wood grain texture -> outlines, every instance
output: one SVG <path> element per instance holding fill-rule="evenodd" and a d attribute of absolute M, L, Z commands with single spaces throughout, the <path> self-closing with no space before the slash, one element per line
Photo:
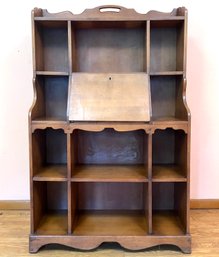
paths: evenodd
<path fill-rule="evenodd" d="M 175 165 L 170 165 L 166 164 L 164 165 L 153 165 L 152 170 L 152 181 L 165 182 L 171 182 L 177 181 L 186 182 L 187 180 L 185 176 L 184 177 L 183 172 L 179 166 Z"/>
<path fill-rule="evenodd" d="M 73 171 L 72 181 L 79 182 L 146 182 L 147 180 L 146 173 L 147 173 L 145 168 L 144 165 L 76 165 Z"/>
<path fill-rule="evenodd" d="M 140 213 L 135 211 L 131 212 L 123 211 L 115 211 L 117 212 L 109 211 L 96 211 L 90 212 L 89 211 L 80 213 L 77 222 L 77 224 L 72 234 L 78 236 L 86 235 L 95 236 L 93 235 L 112 236 L 122 236 L 120 235 L 128 236 L 147 235 L 147 222 L 145 218 L 144 213 Z"/>
<path fill-rule="evenodd" d="M 179 219 L 174 212 L 168 211 L 157 211 L 153 213 L 152 222 L 153 234 L 158 235 L 163 235 L 167 236 L 172 235 L 184 235 L 184 228 Z"/>
<path fill-rule="evenodd" d="M 145 202 L 147 197 L 146 193 L 144 196 L 144 189 L 145 183 L 133 182 L 126 183 L 122 182 L 109 183 L 107 182 L 91 182 L 93 183 L 85 182 L 72 182 L 72 185 L 74 188 L 76 183 L 77 185 L 76 197 L 77 201 L 77 211 L 84 210 L 104 210 L 108 211 L 115 210 L 121 210 L 119 211 L 125 210 L 129 211 L 130 210 L 143 210 L 145 206 Z"/>
<path fill-rule="evenodd" d="M 147 136 L 143 130 L 130 131 L 126 132 L 119 132 L 112 129 L 105 129 L 104 131 L 98 132 L 78 130 L 74 132 L 77 133 L 77 153 L 75 157 L 75 163 L 82 164 L 98 164 L 115 165 L 140 164 L 140 165 L 144 164 L 145 159 L 145 155 L 147 151 L 147 145 L 144 144 L 144 138 Z"/>
<path fill-rule="evenodd" d="M 44 214 L 35 232 L 35 234 L 44 235 L 60 235 L 67 234 L 67 211 L 61 211 L 51 212 L 51 211 L 45 214 Z"/>
<path fill-rule="evenodd" d="M 105 74 L 73 73 L 72 78 L 72 82 L 70 91 L 69 116 L 70 121 L 150 121 L 150 104 L 148 82 L 148 77 L 145 73 L 127 74 L 119 74 L 109 73 Z"/>
<path fill-rule="evenodd" d="M 136 28 L 127 28 L 126 24 L 120 24 L 111 22 L 105 23 L 95 23 L 91 28 L 77 29 L 75 33 L 76 43 L 76 50 L 77 72 L 108 73 L 122 73 L 141 72 L 145 72 L 145 66 L 146 60 L 145 61 L 146 48 L 145 43 L 146 36 L 145 23 Z M 106 26 L 101 28 L 99 24 Z"/>
<path fill-rule="evenodd" d="M 43 167 L 39 170 L 39 171 L 33 178 L 34 181 L 67 181 L 67 165 L 48 165 Z"/>

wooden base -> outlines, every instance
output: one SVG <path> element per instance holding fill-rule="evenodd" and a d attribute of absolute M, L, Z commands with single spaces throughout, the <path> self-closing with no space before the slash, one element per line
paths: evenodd
<path fill-rule="evenodd" d="M 180 248 L 182 252 L 187 253 L 191 253 L 191 235 L 175 236 L 155 236 L 151 235 L 145 236 L 95 236 L 89 237 L 91 236 L 75 236 L 71 235 L 61 236 L 42 236 L 30 235 L 29 242 L 30 250 L 29 248 L 30 253 L 35 253 L 43 246 L 49 244 L 59 244 L 75 248 L 82 250 L 90 250 L 96 248 L 104 242 L 117 242 L 123 247 L 130 250 L 140 250 L 148 248 L 159 245 L 163 245 L 167 244 L 170 245 L 174 245 Z"/>

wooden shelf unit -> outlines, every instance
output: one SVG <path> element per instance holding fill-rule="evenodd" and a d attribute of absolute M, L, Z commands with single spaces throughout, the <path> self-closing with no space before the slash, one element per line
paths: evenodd
<path fill-rule="evenodd" d="M 47 244 L 60 244 L 84 250 L 94 249 L 104 242 L 116 242 L 127 249 L 138 250 L 158 245 L 167 244 L 177 245 L 184 253 L 191 253 L 191 239 L 189 227 L 190 145 L 190 135 L 191 117 L 186 101 L 186 51 L 187 29 L 187 10 L 183 7 L 178 8 L 169 13 L 151 11 L 145 14 L 138 14 L 135 10 L 117 6 L 100 6 L 77 15 L 67 12 L 52 14 L 46 10 L 35 8 L 32 12 L 33 58 L 33 77 L 34 99 L 29 114 L 31 211 L 30 253 L 34 253 Z M 92 97 L 88 94 L 93 90 Z M 111 111 L 116 106 L 115 113 Z M 142 107 L 138 105 L 142 101 Z"/>

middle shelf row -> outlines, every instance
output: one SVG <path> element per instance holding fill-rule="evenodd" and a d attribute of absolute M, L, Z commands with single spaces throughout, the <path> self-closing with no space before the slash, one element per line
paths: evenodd
<path fill-rule="evenodd" d="M 176 130 L 169 128 L 165 130 L 156 130 L 154 134 L 149 135 L 142 129 L 132 131 L 120 132 L 110 128 L 95 132 L 76 129 L 70 134 L 65 134 L 63 130 L 48 128 L 46 129 L 36 129 L 32 135 L 32 146 L 34 150 L 31 157 L 32 161 L 32 177 L 34 181 L 65 181 L 69 180 L 73 181 L 90 182 L 145 182 L 149 179 L 155 181 L 172 182 L 170 181 L 182 182 L 186 181 L 189 176 L 188 143 L 188 135 L 182 130 Z"/>
<path fill-rule="evenodd" d="M 51 76 L 37 75 L 34 83 L 36 102 L 31 114 L 31 118 L 33 122 L 58 121 L 67 121 L 69 117 L 70 104 L 69 100 L 71 92 L 70 87 L 71 87 L 72 79 L 78 74 L 73 74 L 71 80 L 71 76 Z M 149 96 L 150 102 L 149 106 L 151 121 L 161 120 L 184 121 L 188 121 L 188 111 L 185 105 L 185 81 L 183 75 L 164 75 L 160 76 L 150 76 L 149 81 L 149 88 L 150 92 Z M 134 88 L 134 93 L 137 89 L 138 85 L 126 84 L 126 88 Z M 86 74 L 82 75 L 80 75 L 83 83 L 88 83 L 86 79 Z M 124 107 L 120 99 L 120 107 L 122 111 Z M 85 105 L 82 110 L 86 110 L 89 106 Z M 138 76 L 144 73 L 139 73 L 131 76 Z M 81 109 L 74 102 L 75 108 Z M 136 84 L 136 77 L 130 77 L 134 80 Z M 81 98 L 81 105 L 83 104 L 84 98 Z M 115 81 L 117 81 L 120 76 L 117 75 Z M 95 99 L 98 97 L 95 90 Z M 93 90 L 90 84 L 89 89 Z M 121 119 L 124 114 L 121 112 Z M 138 95 L 139 102 L 141 98 Z M 80 87 L 85 84 L 80 85 L 77 86 Z M 125 75 L 130 76 L 130 73 Z M 95 81 L 99 86 L 98 81 Z M 105 84 L 101 85 L 100 89 Z M 80 99 L 80 94 L 77 98 Z M 113 96 L 115 99 L 115 92 Z M 146 91 L 147 87 L 144 86 Z M 97 78 L 101 80 L 102 78 Z M 146 101 L 145 97 L 144 101 Z"/>

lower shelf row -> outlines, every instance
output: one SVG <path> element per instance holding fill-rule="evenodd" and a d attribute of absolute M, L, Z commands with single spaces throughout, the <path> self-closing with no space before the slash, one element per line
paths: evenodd
<path fill-rule="evenodd" d="M 32 198 L 33 202 L 32 219 L 32 234 L 39 235 L 58 235 L 71 234 L 77 236 L 102 236 L 106 235 L 119 236 L 145 236 L 149 234 L 165 236 L 170 235 L 183 235 L 188 233 L 188 220 L 187 185 L 185 182 L 153 183 L 151 193 L 147 183 L 99 183 L 95 182 L 89 183 L 86 182 L 82 183 L 73 182 L 69 195 L 67 192 L 67 182 L 43 182 L 35 181 L 33 184 L 33 193 Z"/>

